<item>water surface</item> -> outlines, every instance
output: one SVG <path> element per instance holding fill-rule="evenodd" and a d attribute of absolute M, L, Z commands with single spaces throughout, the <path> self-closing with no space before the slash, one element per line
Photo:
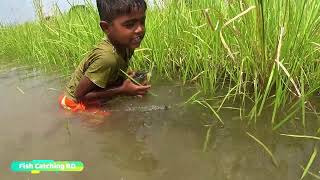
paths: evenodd
<path fill-rule="evenodd" d="M 84 180 L 116 179 L 121 180 L 192 180 L 196 179 L 207 180 L 232 180 L 236 179 L 243 180 L 292 180 L 299 179 L 302 173 L 299 164 L 306 165 L 313 150 L 314 141 L 284 137 L 271 132 L 269 128 L 247 129 L 245 123 L 241 123 L 238 111 L 225 110 L 220 113 L 225 123 L 224 129 L 217 125 L 215 119 L 206 111 L 197 106 L 189 106 L 181 108 L 173 106 L 184 101 L 191 96 L 195 89 L 181 86 L 177 84 L 160 81 L 153 85 L 153 91 L 158 97 L 149 96 L 142 98 L 117 98 L 107 103 L 106 108 L 112 111 L 112 116 L 105 118 L 90 115 L 77 115 L 60 109 L 56 102 L 65 82 L 55 75 L 44 75 L 31 69 L 26 70 L 19 68 L 6 68 L 0 73 L 0 90 L 2 101 L 0 105 L 1 124 L 0 129 L 0 169 L 1 179 L 20 180 L 54 179 L 67 180 L 73 179 Z M 44 172 L 38 175 L 33 175 L 25 173 L 14 173 L 9 170 L 10 164 L 13 160 L 28 161 L 36 159 L 72 160 L 85 162 L 85 170 L 80 173 L 48 173 Z M 267 153 L 252 139 L 245 134 L 247 130 L 266 144 L 272 151 L 279 162 L 279 167 L 275 167 Z M 206 151 L 203 151 L 204 143 L 208 127 L 203 126 L 211 122 L 214 126 Z M 320 170 L 320 161 L 318 156 L 311 169 L 315 173 Z M 173 105 L 168 109 L 162 109 L 163 105 Z M 309 175 L 306 179 L 312 179 Z"/>

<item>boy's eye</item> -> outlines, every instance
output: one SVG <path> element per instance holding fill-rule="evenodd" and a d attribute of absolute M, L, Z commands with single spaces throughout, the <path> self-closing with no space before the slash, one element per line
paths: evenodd
<path fill-rule="evenodd" d="M 127 28 L 129 28 L 129 29 L 134 27 L 135 25 L 135 23 L 131 22 L 127 23 L 126 23 L 123 25 Z"/>
<path fill-rule="evenodd" d="M 143 25 L 144 27 L 145 23 L 145 17 L 141 19 L 135 19 L 127 21 L 123 23 L 123 26 L 128 29 L 134 29 L 140 25 Z"/>

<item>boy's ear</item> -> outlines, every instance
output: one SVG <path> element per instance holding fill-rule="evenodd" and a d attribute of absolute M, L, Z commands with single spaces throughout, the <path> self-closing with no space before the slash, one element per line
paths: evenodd
<path fill-rule="evenodd" d="M 103 31 L 107 34 L 111 31 L 110 30 L 111 23 L 109 23 L 105 21 L 100 21 L 100 26 Z"/>

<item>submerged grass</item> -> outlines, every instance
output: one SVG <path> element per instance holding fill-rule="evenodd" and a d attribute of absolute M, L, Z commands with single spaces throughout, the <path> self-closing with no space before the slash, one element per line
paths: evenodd
<path fill-rule="evenodd" d="M 179 79 L 184 83 L 196 83 L 203 94 L 211 96 L 218 96 L 221 89 L 229 89 L 222 99 L 221 104 L 231 97 L 242 97 L 242 106 L 247 101 L 253 101 L 253 105 L 249 111 L 250 122 L 257 122 L 258 117 L 262 115 L 264 109 L 271 104 L 273 108 L 271 123 L 274 130 L 279 128 L 298 114 L 302 116 L 302 125 L 306 127 L 305 111 L 313 105 L 308 101 L 318 90 L 320 86 L 320 1 L 288 0 L 284 1 L 272 0 L 265 1 L 261 0 L 225 1 L 224 0 L 203 0 L 196 3 L 190 3 L 184 0 L 165 0 L 164 5 L 148 8 L 147 33 L 141 49 L 137 49 L 132 65 L 134 69 L 147 69 L 153 67 L 155 72 L 170 79 Z M 103 36 L 98 24 L 99 19 L 95 8 L 89 3 L 84 6 L 76 6 L 66 13 L 62 13 L 55 5 L 55 15 L 49 18 L 44 16 L 41 10 L 41 0 L 33 0 L 40 20 L 19 25 L 0 26 L 0 59 L 14 59 L 23 64 L 35 65 L 49 71 L 53 69 L 66 76 L 70 74 L 84 56 Z M 277 119 L 278 115 L 289 104 L 293 104 L 295 109 L 291 109 L 287 117 L 283 119 Z M 221 106 L 215 109 L 210 105 L 201 103 L 206 107 L 223 123 L 218 114 Z"/>
<path fill-rule="evenodd" d="M 202 151 L 205 152 L 207 151 L 211 136 L 213 127 L 213 125 L 209 125 L 206 133 L 205 141 L 204 142 Z"/>
<path fill-rule="evenodd" d="M 254 136 L 251 134 L 247 132 L 245 133 L 254 140 L 265 149 L 265 150 L 270 156 L 274 165 L 277 167 L 279 166 L 278 162 L 275 157 L 271 151 L 267 146 Z"/>
<path fill-rule="evenodd" d="M 300 180 L 304 179 L 304 178 L 308 172 L 313 162 L 314 161 L 317 154 L 317 152 L 318 152 L 316 147 L 315 146 L 312 154 L 306 167 L 303 172 L 302 176 L 301 176 Z"/>
<path fill-rule="evenodd" d="M 320 176 L 316 174 L 311 172 L 308 170 L 307 173 L 314 178 L 320 180 Z M 300 165 L 300 168 L 304 171 L 305 171 L 305 167 L 304 169 L 303 166 Z"/>
<path fill-rule="evenodd" d="M 285 134 L 279 134 L 282 136 L 292 137 L 297 138 L 303 138 L 316 140 L 320 140 L 320 137 L 314 136 L 303 135 L 299 135 Z"/>

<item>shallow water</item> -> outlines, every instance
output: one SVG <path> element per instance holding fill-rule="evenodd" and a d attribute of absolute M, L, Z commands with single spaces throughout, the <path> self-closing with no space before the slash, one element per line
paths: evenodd
<path fill-rule="evenodd" d="M 8 180 L 36 179 L 85 180 L 89 179 L 148 180 L 164 179 L 173 180 L 213 179 L 222 180 L 231 180 L 235 179 L 246 180 L 286 180 L 300 179 L 302 172 L 298 165 L 306 165 L 312 153 L 314 142 L 309 140 L 289 138 L 272 133 L 269 127 L 257 127 L 257 130 L 248 129 L 239 117 L 239 112 L 232 110 L 223 110 L 220 114 L 225 123 L 224 129 L 217 125 L 207 112 L 196 106 L 190 106 L 181 108 L 174 106 L 189 98 L 196 89 L 190 88 L 183 88 L 172 83 L 160 82 L 154 83 L 152 90 L 158 97 L 149 96 L 142 98 L 118 98 L 108 102 L 105 107 L 113 113 L 110 117 L 102 118 L 91 115 L 77 115 L 61 110 L 56 102 L 64 84 L 60 79 L 54 76 L 42 75 L 35 71 L 16 69 L 0 72 L 0 90 L 2 101 L 0 108 L 1 125 L 0 130 L 0 169 L 1 179 Z M 85 168 L 82 173 L 59 172 L 61 173 L 46 172 L 36 175 L 25 173 L 15 173 L 10 171 L 10 164 L 13 160 L 30 161 L 35 159 L 71 160 L 84 162 Z M 275 167 L 267 153 L 252 139 L 245 134 L 246 130 L 257 137 L 269 147 L 279 162 L 279 167 Z M 207 149 L 203 151 L 205 138 L 208 128 L 203 125 L 212 121 L 214 125 Z M 319 176 L 320 164 L 319 157 L 317 157 L 310 170 Z M 170 109 L 160 108 L 165 105 L 170 105 Z M 290 127 L 285 131 L 296 132 Z M 310 175 L 304 179 L 313 179 Z M 271 118 L 265 115 L 264 119 Z"/>

